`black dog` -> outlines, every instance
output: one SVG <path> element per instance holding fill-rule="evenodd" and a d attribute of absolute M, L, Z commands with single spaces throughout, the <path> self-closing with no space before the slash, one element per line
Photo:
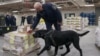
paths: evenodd
<path fill-rule="evenodd" d="M 48 32 L 47 30 L 39 30 L 35 32 L 36 33 L 32 35 L 36 38 L 43 38 L 45 41 L 45 47 L 40 51 L 41 52 L 37 54 L 39 55 L 50 47 L 48 46 L 52 46 L 51 45 L 55 47 L 55 52 L 54 56 L 58 55 L 57 54 L 58 48 L 58 46 L 65 45 L 67 49 L 67 51 L 63 54 L 60 56 L 65 56 L 66 54 L 70 52 L 70 48 L 69 47 L 72 42 L 74 46 L 80 53 L 80 56 L 82 56 L 82 51 L 79 45 L 79 36 L 83 36 L 87 34 L 89 31 L 84 32 L 86 33 L 79 34 L 76 32 L 71 30 L 65 31 L 54 31 L 52 30 Z"/>

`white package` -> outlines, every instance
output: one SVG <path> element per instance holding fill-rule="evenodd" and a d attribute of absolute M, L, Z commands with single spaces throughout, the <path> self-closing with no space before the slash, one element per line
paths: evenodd
<path fill-rule="evenodd" d="M 95 39 L 95 43 L 99 48 L 100 46 L 100 27 L 97 27 L 95 33 L 96 37 Z"/>

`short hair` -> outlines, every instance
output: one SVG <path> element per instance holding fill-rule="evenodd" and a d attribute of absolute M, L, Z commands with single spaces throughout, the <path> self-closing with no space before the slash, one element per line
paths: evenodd
<path fill-rule="evenodd" d="M 36 2 L 34 5 L 34 9 L 36 7 L 42 7 L 42 4 L 40 2 Z"/>

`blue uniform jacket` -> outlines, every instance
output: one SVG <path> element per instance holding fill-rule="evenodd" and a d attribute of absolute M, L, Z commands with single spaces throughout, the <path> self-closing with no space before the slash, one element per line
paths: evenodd
<path fill-rule="evenodd" d="M 57 8 L 56 6 L 50 3 L 46 3 L 48 4 L 43 4 L 43 11 L 37 12 L 36 18 L 32 26 L 33 29 L 36 27 L 39 22 L 41 17 L 43 18 L 45 22 L 52 23 L 58 22 L 62 22 L 62 17 L 61 13 Z"/>

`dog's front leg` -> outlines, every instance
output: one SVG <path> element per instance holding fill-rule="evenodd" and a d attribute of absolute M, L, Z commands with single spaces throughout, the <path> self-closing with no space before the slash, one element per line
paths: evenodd
<path fill-rule="evenodd" d="M 57 47 L 56 45 L 55 50 L 54 56 L 56 56 L 58 51 L 58 45 Z"/>
<path fill-rule="evenodd" d="M 42 53 L 48 48 L 46 46 L 37 54 L 38 56 Z"/>

